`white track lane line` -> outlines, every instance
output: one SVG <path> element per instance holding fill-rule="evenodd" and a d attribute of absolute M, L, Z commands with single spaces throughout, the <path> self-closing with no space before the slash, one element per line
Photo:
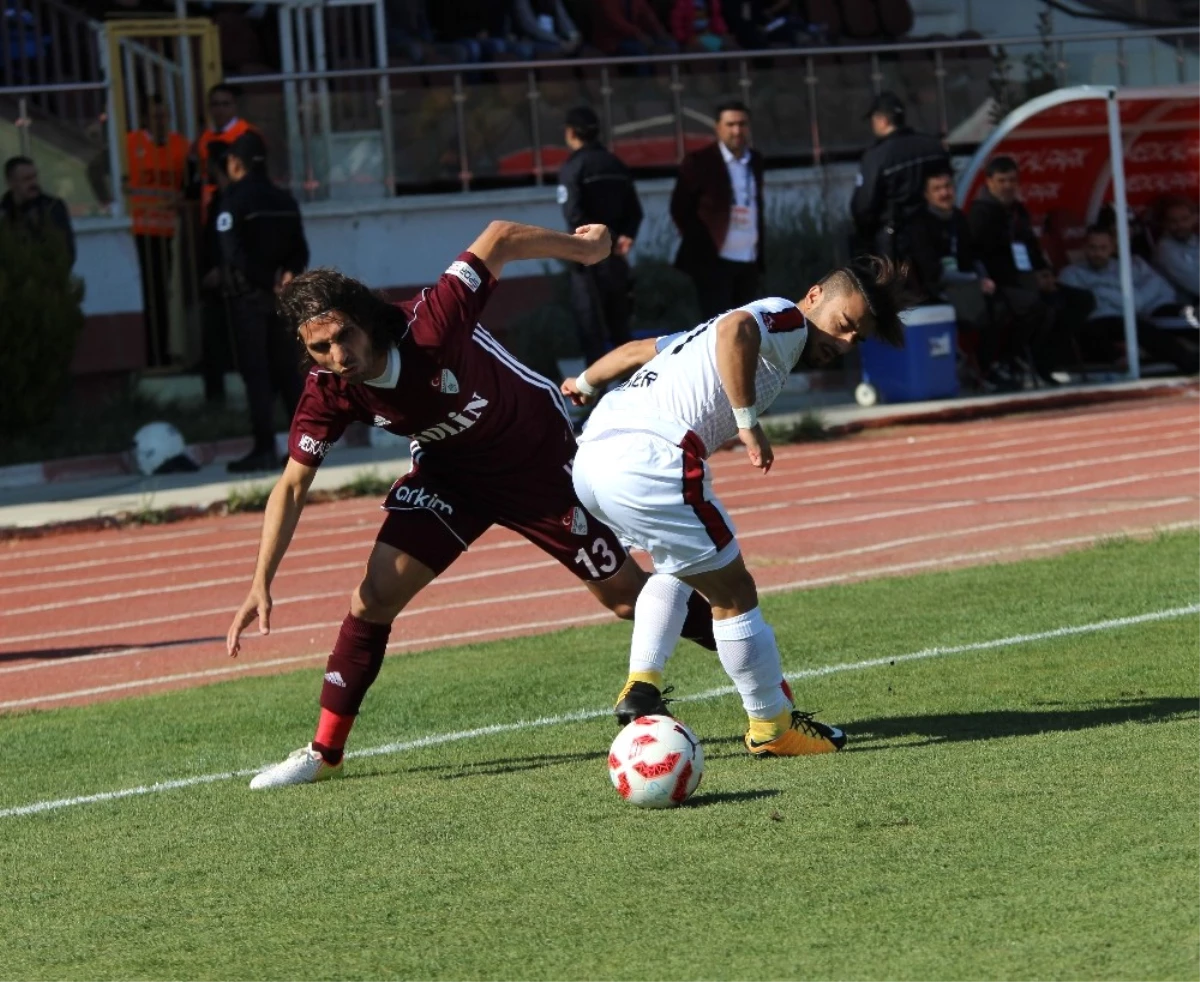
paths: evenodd
<path fill-rule="evenodd" d="M 1112 631 L 1189 616 L 1200 612 L 1200 603 L 1135 615 L 958 645 L 933 646 L 916 651 L 884 657 L 791 671 L 786 674 L 790 680 L 796 681 L 917 661 L 990 651 L 1075 636 Z M 608 707 L 462 730 L 430 735 L 347 752 L 347 760 L 393 755 L 481 737 L 532 730 L 607 717 L 613 711 Z M 41 801 L 0 809 L 0 819 L 32 815 L 85 805 L 194 787 L 251 776 L 263 768 L 253 768 L 198 775 L 101 793 Z M 731 687 L 720 687 L 680 698 L 680 702 L 698 702 L 727 696 L 735 692 Z"/>
<path fill-rule="evenodd" d="M 234 542 L 181 550 L 164 550 L 107 560 L 101 559 L 0 573 L 0 578 L 7 576 L 35 577 L 54 573 L 130 562 L 193 556 L 201 552 L 227 551 L 236 548 L 245 553 L 238 560 L 228 559 L 159 566 L 70 580 L 58 580 L 52 586 L 57 589 L 159 577 L 219 568 L 227 569 L 236 560 L 245 563 L 251 575 L 258 545 L 246 539 Z M 970 457 L 951 450 L 899 453 L 883 457 L 842 460 L 831 464 L 808 465 L 802 461 L 796 472 L 808 477 L 818 472 L 853 467 L 860 469 L 889 461 L 909 462 L 923 457 L 957 455 L 946 466 L 958 467 L 1011 459 L 1021 459 L 1063 453 L 1063 448 L 1039 446 L 1036 450 L 1027 448 L 1027 440 L 974 445 L 973 452 L 1017 446 L 1024 448 L 1020 453 L 988 457 Z M 371 525 L 361 540 L 345 541 L 331 545 L 289 550 L 289 557 L 309 557 L 365 548 L 374 540 L 376 526 Z M 1076 443 L 1067 448 L 1071 452 L 1112 447 L 1131 442 L 1145 442 L 1134 437 L 1126 440 L 1111 439 L 1112 435 L 1161 425 L 1156 423 L 1112 430 L 1109 439 L 1090 443 Z M 760 475 L 745 476 L 722 473 L 717 484 L 718 493 L 726 494 L 740 486 L 749 485 L 756 492 L 764 491 Z M 472 547 L 472 553 L 529 545 L 524 538 Z M 5 596 L 47 589 L 46 583 L 28 583 L 5 586 Z M 1200 454 L 1200 430 L 1192 427 L 1186 432 L 1155 433 L 1159 441 L 1194 436 Z M 778 463 L 771 471 L 775 480 L 786 477 L 790 471 L 779 468 Z M 906 472 L 921 472 L 937 469 L 937 464 L 911 469 Z M 338 529 L 315 530 L 324 535 L 339 533 Z"/>
<path fill-rule="evenodd" d="M 961 553 L 954 556 L 915 561 L 798 580 L 759 589 L 761 595 L 890 575 L 979 562 L 983 560 L 1097 543 L 1114 535 L 1143 536 L 1166 531 L 1198 528 L 1197 522 L 1178 522 L 1087 536 L 1078 536 L 1046 542 Z M 0 702 L 0 710 L 43 706 L 48 703 L 202 679 L 213 680 L 247 674 L 265 668 L 299 665 L 328 658 L 328 651 L 323 651 L 256 662 L 242 662 L 222 668 L 192 671 Z M 421 638 L 410 638 L 389 642 L 388 651 L 439 646 L 509 636 L 518 636 L 547 629 L 578 627 L 613 619 L 611 614 L 606 611 L 556 619 L 477 629 Z"/>
<path fill-rule="evenodd" d="M 912 456 L 920 456 L 927 451 L 912 451 L 912 447 L 958 439 L 981 429 L 991 436 L 1010 431 L 1026 434 L 1022 438 L 974 446 L 976 450 L 1031 443 L 1035 440 L 1075 440 L 1078 434 L 1057 432 L 1064 420 L 1055 421 L 1039 419 L 988 427 L 987 423 L 967 429 L 958 425 L 951 432 L 860 441 L 837 446 L 814 444 L 794 445 L 778 448 L 777 463 L 800 459 L 802 466 L 818 469 L 840 466 L 853 466 L 860 461 L 875 461 L 874 450 L 888 450 L 896 445 L 907 447 Z M 212 528 L 184 530 L 176 534 L 156 533 L 142 536 L 139 543 L 151 543 L 191 536 L 242 531 L 259 531 L 261 518 L 235 521 L 220 530 Z M 64 571 L 117 562 L 138 561 L 149 557 L 143 554 L 18 570 L 0 571 L 0 578 L 21 576 L 34 572 Z M 193 549 L 164 550 L 154 554 L 155 558 L 228 548 L 256 549 L 257 539 L 247 539 Z M 77 545 L 8 554 L 11 561 L 78 551 Z M 1106 428 L 1104 434 L 1122 433 L 1162 427 L 1166 424 L 1158 420 Z M 301 530 L 297 539 L 344 533 L 344 528 L 327 530 L 313 529 Z M 828 456 L 855 455 L 855 460 L 822 463 Z M 955 448 L 929 450 L 936 455 L 959 453 Z M 1053 432 L 1042 437 L 1033 437 L 1033 431 L 1047 428 L 1046 423 Z M 374 513 L 368 506 L 361 509 L 364 517 Z M 1188 416 L 1171 422 L 1192 422 Z M 1084 420 L 1092 417 L 1081 416 L 1073 419 Z"/>
<path fill-rule="evenodd" d="M 818 529 L 893 518 L 899 516 L 976 506 L 1002 500 L 998 497 L 923 504 L 916 507 L 801 523 L 739 533 L 739 539 L 764 535 Z M 3 643 L 8 645 L 91 635 L 101 631 L 113 631 L 231 613 L 229 606 L 190 610 L 110 624 L 94 624 L 84 627 L 14 636 L 3 639 Z M 1140 482 L 1193 474 L 1191 468 L 1154 474 L 1137 475 L 1057 489 L 1022 493 L 1016 496 L 1020 501 L 1076 494 Z M 431 584 L 429 589 L 495 574 L 497 578 L 522 567 L 503 567 L 488 571 L 440 577 Z M 275 609 L 287 604 L 305 603 L 329 598 L 329 590 L 285 597 L 274 601 Z M 772 510 L 775 504 L 731 510 L 731 514 L 739 514 L 743 511 L 758 512 Z M 1174 503 L 1177 498 L 1138 502 L 1134 507 L 1161 507 L 1165 500 Z M 89 659 L 113 657 L 120 653 L 102 653 L 73 659 L 72 663 Z M 798 504 L 809 505 L 819 502 L 823 499 L 783 502 L 779 507 Z M 432 607 L 420 606 L 407 613 L 417 615 L 428 612 Z M 23 670 L 26 666 L 0 669 L 0 674 L 14 670 Z M 545 561 L 542 565 L 553 566 L 554 561 Z"/>

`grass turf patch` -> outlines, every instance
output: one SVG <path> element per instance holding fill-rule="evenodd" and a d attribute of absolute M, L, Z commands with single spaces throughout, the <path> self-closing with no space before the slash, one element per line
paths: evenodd
<path fill-rule="evenodd" d="M 677 706 L 705 743 L 708 770 L 692 805 L 673 813 L 642 813 L 621 803 L 608 785 L 603 756 L 615 730 L 607 718 L 516 731 L 350 762 L 348 779 L 315 787 L 251 794 L 244 779 L 0 821 L 6 944 L 2 977 L 862 978 L 1195 978 L 1197 974 L 1197 617 L 1191 617 L 806 679 L 797 688 L 801 704 L 846 727 L 852 741 L 842 754 L 808 760 L 752 761 L 738 744 L 743 718 L 733 695 Z M 865 660 L 1195 604 L 1198 537 L 1180 534 L 1145 543 L 1120 542 L 1054 559 L 770 596 L 763 601 L 791 670 Z M 0 718 L 8 759 L 25 763 L 0 772 L 0 807 L 262 764 L 308 739 L 320 672 L 308 671 L 96 706 Z M 622 680 L 628 627 L 610 626 L 390 658 L 355 733 L 355 747 L 608 706 Z M 683 697 L 725 683 L 714 656 L 681 647 L 669 674 Z"/>

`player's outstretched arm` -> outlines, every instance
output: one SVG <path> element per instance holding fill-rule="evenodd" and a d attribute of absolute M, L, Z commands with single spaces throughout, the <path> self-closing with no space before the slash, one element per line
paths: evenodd
<path fill-rule="evenodd" d="M 309 490 L 317 472 L 317 468 L 308 466 L 289 458 L 285 470 L 272 491 L 267 503 L 254 579 L 247 597 L 235 615 L 227 634 L 227 653 L 234 658 L 240 653 L 240 635 L 257 618 L 260 634 L 269 634 L 271 605 L 270 586 L 289 545 L 299 520 Z"/>
<path fill-rule="evenodd" d="M 722 317 L 717 323 L 716 357 L 718 372 L 738 423 L 738 439 L 745 445 L 751 465 L 766 473 L 773 463 L 773 452 L 768 439 L 757 421 L 755 379 L 761 340 L 760 328 L 753 315 L 736 311 Z"/>
<path fill-rule="evenodd" d="M 656 339 L 648 338 L 628 342 L 608 352 L 585 369 L 581 376 L 565 379 L 560 390 L 576 405 L 587 405 L 610 383 L 624 377 L 653 359 L 656 353 Z"/>
<path fill-rule="evenodd" d="M 494 277 L 499 277 L 505 264 L 522 259 L 557 260 L 591 265 L 611 256 L 612 244 L 608 228 L 602 225 L 585 225 L 570 234 L 534 226 L 505 221 L 492 221 L 468 249 L 485 264 Z"/>

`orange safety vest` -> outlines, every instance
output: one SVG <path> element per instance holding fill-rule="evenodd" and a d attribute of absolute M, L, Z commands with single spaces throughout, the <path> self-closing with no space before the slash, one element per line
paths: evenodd
<path fill-rule="evenodd" d="M 245 132 L 258 132 L 258 128 L 238 117 L 223 131 L 218 132 L 212 129 L 206 129 L 197 140 L 196 146 L 200 179 L 202 183 L 201 196 L 201 222 L 207 221 L 208 207 L 217 190 L 217 185 L 209 183 L 207 165 L 208 147 L 212 141 L 222 141 L 230 144 Z"/>
<path fill-rule="evenodd" d="M 127 158 L 129 170 L 129 206 L 134 234 L 173 238 L 177 227 L 177 197 L 183 186 L 186 174 L 189 145 L 187 138 L 178 133 L 169 133 L 165 145 L 158 145 L 146 130 L 129 132 L 126 137 Z"/>

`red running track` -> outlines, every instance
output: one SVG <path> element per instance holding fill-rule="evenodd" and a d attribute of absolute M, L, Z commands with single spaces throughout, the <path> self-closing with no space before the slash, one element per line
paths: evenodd
<path fill-rule="evenodd" d="M 712 462 L 718 494 L 732 514 L 748 561 L 763 592 L 1029 557 L 1086 545 L 1104 537 L 1199 525 L 1200 401 L 1191 389 L 1160 399 L 981 421 L 879 431 L 831 444 L 781 447 L 770 476 L 758 475 L 737 451 L 716 455 Z M 252 575 L 261 517 L 204 518 L 164 528 L 82 532 L 0 545 L 0 711 L 71 705 L 324 663 L 380 521 L 378 502 L 361 499 L 310 506 L 274 585 L 273 631 L 267 638 L 251 633 L 238 660 L 227 659 L 222 639 Z M 500 638 L 603 622 L 610 618 L 566 570 L 508 530 L 494 529 L 400 616 L 393 632 L 392 652 Z"/>

